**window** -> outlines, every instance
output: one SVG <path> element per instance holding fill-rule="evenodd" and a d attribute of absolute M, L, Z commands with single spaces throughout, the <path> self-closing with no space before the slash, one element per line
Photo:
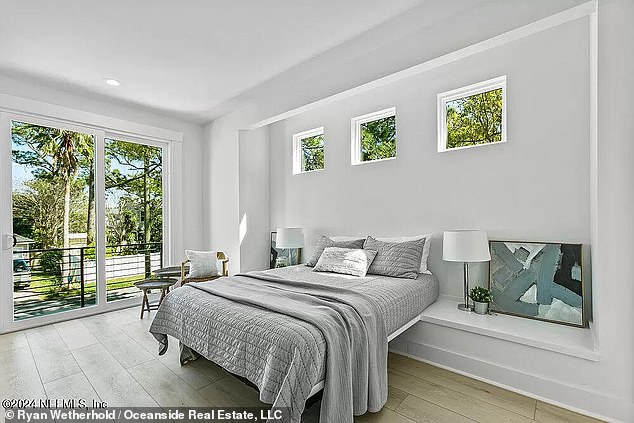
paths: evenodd
<path fill-rule="evenodd" d="M 396 157 L 396 110 L 393 106 L 392 108 L 387 109 L 357 117 L 352 119 L 352 149 L 351 153 L 352 163 L 354 165 L 366 162 L 391 159 Z"/>
<path fill-rule="evenodd" d="M 134 283 L 151 276 L 152 272 L 162 267 L 163 234 L 164 230 L 163 217 L 164 208 L 163 195 L 163 147 L 124 140 L 105 138 L 105 212 L 107 249 L 106 254 L 106 279 L 107 301 L 115 301 L 139 295 L 139 290 L 134 288 Z"/>
<path fill-rule="evenodd" d="M 130 300 L 140 294 L 134 283 L 150 276 L 157 269 L 162 267 L 169 233 L 165 224 L 168 208 L 166 160 L 167 143 L 139 138 L 122 140 L 102 130 L 40 118 L 16 115 L 2 122 L 3 130 L 10 129 L 11 142 L 0 146 L 0 167 L 11 166 L 10 178 L 2 180 L 2 191 L 10 195 L 9 205 L 0 214 L 0 224 L 11 228 L 15 245 L 12 254 L 13 297 L 3 299 L 2 307 L 13 311 L 13 318 L 8 324 L 30 325 L 29 321 L 41 321 L 61 312 L 71 312 L 80 315 L 83 308 L 103 309 L 108 302 Z"/>
<path fill-rule="evenodd" d="M 438 152 L 504 142 L 506 141 L 506 101 L 505 97 L 506 85 L 506 77 L 502 76 L 462 88 L 439 94 L 438 99 Z"/>
<path fill-rule="evenodd" d="M 321 127 L 299 133 L 293 135 L 293 174 L 296 174 L 320 170 L 324 169 L 324 128 Z"/>
<path fill-rule="evenodd" d="M 85 265 L 89 258 L 95 256 L 95 134 L 75 128 L 13 120 L 11 124 L 12 156 L 12 221 L 17 248 L 13 248 L 13 319 L 17 321 L 80 308 L 96 306 L 97 302 L 96 266 Z"/>

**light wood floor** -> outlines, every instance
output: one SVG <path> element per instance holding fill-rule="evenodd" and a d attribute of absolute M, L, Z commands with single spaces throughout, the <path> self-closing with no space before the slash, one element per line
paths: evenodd
<path fill-rule="evenodd" d="M 107 402 L 109 406 L 260 406 L 257 392 L 238 381 L 214 364 L 202 359 L 181 367 L 178 358 L 178 344 L 174 340 L 164 357 L 157 356 L 157 343 L 147 330 L 152 319 L 139 320 L 137 307 L 0 336 L 0 398 L 82 398 L 90 402 L 94 399 Z M 590 422 L 595 420 L 432 366 L 392 353 L 389 358 L 389 401 L 382 411 L 357 418 L 358 422 L 510 422 Z M 316 403 L 304 413 L 303 422 L 318 422 L 320 404 Z"/>

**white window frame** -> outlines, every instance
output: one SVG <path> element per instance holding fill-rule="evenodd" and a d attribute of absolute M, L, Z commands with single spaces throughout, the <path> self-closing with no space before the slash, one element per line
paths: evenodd
<path fill-rule="evenodd" d="M 293 135 L 293 174 L 295 175 L 299 174 L 317 172 L 325 170 L 325 157 L 324 160 L 324 168 L 320 169 L 308 170 L 303 170 L 302 165 L 302 142 L 304 139 L 320 135 L 324 136 L 324 153 L 325 151 L 325 137 L 324 126 L 297 133 Z"/>
<path fill-rule="evenodd" d="M 171 131 L 123 120 L 31 100 L 20 99 L 0 94 L 0 159 L 0 195 L 1 199 L 10 198 L 12 191 L 11 187 L 12 179 L 11 168 L 6 157 L 11 158 L 11 122 L 15 120 L 89 134 L 95 136 L 95 188 L 96 234 L 98 238 L 97 259 L 97 304 L 94 306 L 64 311 L 30 319 L 15 321 L 13 314 L 13 284 L 12 267 L 8 264 L 11 258 L 11 247 L 6 235 L 12 233 L 12 205 L 10 201 L 3 202 L 0 206 L 0 334 L 87 316 L 138 305 L 138 298 L 131 298 L 113 302 L 106 302 L 105 257 L 105 199 L 102 194 L 105 190 L 104 138 L 122 139 L 163 147 L 163 197 L 164 217 L 163 252 L 164 264 L 169 265 L 174 262 L 175 241 L 180 247 L 181 241 L 175 239 L 181 227 L 180 221 L 174 221 L 175 217 L 180 216 L 181 190 L 172 190 L 173 183 L 181 181 L 180 160 L 182 156 L 182 133 Z"/>
<path fill-rule="evenodd" d="M 351 164 L 356 165 L 369 163 L 373 163 L 396 159 L 398 152 L 398 142 L 396 148 L 396 155 L 393 157 L 372 160 L 362 161 L 361 144 L 361 125 L 370 122 L 390 117 L 396 117 L 396 107 L 392 107 L 370 113 L 355 117 L 351 119 Z"/>
<path fill-rule="evenodd" d="M 461 150 L 504 143 L 507 141 L 507 127 L 506 116 L 507 112 L 506 95 L 506 75 L 498 77 L 446 92 L 441 93 L 437 95 L 437 114 L 438 136 L 438 153 L 449 151 Z M 501 140 L 498 142 L 479 144 L 451 148 L 447 148 L 447 131 L 446 108 L 448 102 L 470 96 L 494 90 L 502 88 L 502 127 Z"/>

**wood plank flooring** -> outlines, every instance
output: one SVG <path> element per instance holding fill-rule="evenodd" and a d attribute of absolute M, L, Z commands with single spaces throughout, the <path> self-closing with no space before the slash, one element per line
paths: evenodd
<path fill-rule="evenodd" d="M 171 346 L 163 357 L 157 355 L 158 344 L 148 332 L 152 317 L 139 321 L 137 307 L 0 336 L 0 398 L 81 398 L 90 403 L 94 400 L 107 402 L 109 406 L 260 406 L 257 392 L 238 381 L 212 362 L 202 359 L 185 366 L 179 365 L 177 341 L 170 338 Z M 472 422 L 527 422 L 536 421 L 546 423 L 577 422 L 592 422 L 596 420 L 442 369 L 395 354 L 390 354 L 388 363 L 389 379 L 389 396 L 387 404 L 381 412 L 357 417 L 356 422 L 378 423 L 447 422 L 451 423 Z M 319 421 L 319 402 L 304 412 L 302 420 L 309 423 Z"/>

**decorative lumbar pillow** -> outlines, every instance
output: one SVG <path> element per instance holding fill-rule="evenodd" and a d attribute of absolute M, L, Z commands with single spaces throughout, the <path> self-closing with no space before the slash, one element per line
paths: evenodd
<path fill-rule="evenodd" d="M 330 272 L 350 275 L 364 277 L 368 270 L 377 253 L 376 251 L 364 249 L 356 249 L 333 247 L 327 247 L 324 250 L 314 268 L 314 271 L 321 272 Z"/>
<path fill-rule="evenodd" d="M 416 279 L 420 270 L 420 265 L 426 240 L 427 239 L 423 238 L 417 240 L 400 242 L 387 242 L 368 237 L 364 244 L 364 249 L 377 250 L 377 254 L 368 271 L 369 274 L 375 274 L 387 276 Z"/>
<path fill-rule="evenodd" d="M 430 275 L 432 274 L 427 265 L 431 244 L 432 233 L 424 235 L 409 236 L 395 237 L 376 237 L 377 240 L 387 242 L 401 242 L 419 240 L 424 238 L 425 242 L 419 273 L 429 274 Z"/>
<path fill-rule="evenodd" d="M 217 251 L 205 251 L 185 250 L 186 257 L 190 262 L 190 270 L 188 276 L 190 278 L 203 278 L 217 276 L 219 273 L 217 262 Z"/>
<path fill-rule="evenodd" d="M 362 249 L 365 240 L 361 238 L 361 239 L 339 241 L 335 241 L 325 236 L 322 236 L 315 245 L 315 249 L 313 255 L 310 260 L 305 264 L 310 267 L 315 266 L 325 248 L 330 247 L 348 248 L 355 249 Z"/>

